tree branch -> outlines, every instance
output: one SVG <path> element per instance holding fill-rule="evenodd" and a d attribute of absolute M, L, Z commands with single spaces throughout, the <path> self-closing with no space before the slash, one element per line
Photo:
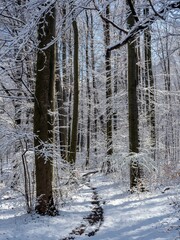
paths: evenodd
<path fill-rule="evenodd" d="M 100 17 L 107 23 L 109 22 L 110 24 L 122 32 L 126 34 L 128 34 L 128 31 L 118 26 L 113 22 L 107 18 L 103 16 L 103 14 L 99 12 Z"/>
<path fill-rule="evenodd" d="M 159 17 L 159 15 L 163 16 L 164 15 L 168 12 L 174 9 L 180 9 L 180 1 L 177 2 L 168 4 L 163 8 L 157 12 L 148 16 L 143 20 L 136 23 L 136 24 L 129 32 L 127 36 L 123 38 L 120 42 L 112 46 L 108 47 L 107 51 L 111 51 L 117 49 L 122 46 L 126 44 L 130 40 L 138 33 L 142 31 L 147 28 L 148 25 L 151 24 L 156 21 L 157 17 Z"/>
<path fill-rule="evenodd" d="M 134 6 L 132 2 L 132 0 L 127 0 L 128 6 L 129 4 L 130 9 L 135 21 L 138 22 L 139 20 L 139 19 L 136 13 Z"/>
<path fill-rule="evenodd" d="M 112 21 L 104 16 L 97 6 L 95 2 L 96 1 L 93 1 L 95 8 L 95 10 L 97 10 L 99 14 L 99 15 L 103 21 L 107 22 L 105 23 L 110 23 L 112 26 L 116 28 L 120 31 L 126 34 L 128 34 L 128 31 L 118 26 Z"/>
<path fill-rule="evenodd" d="M 164 20 L 163 16 L 160 15 L 155 9 L 151 1 L 152 0 L 148 0 L 149 3 L 151 7 L 155 14 L 161 18 L 163 20 Z"/>

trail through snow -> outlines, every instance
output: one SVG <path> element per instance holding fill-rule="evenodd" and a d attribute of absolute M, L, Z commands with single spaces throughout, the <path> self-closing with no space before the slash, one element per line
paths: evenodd
<path fill-rule="evenodd" d="M 87 218 L 92 212 L 92 188 L 86 185 L 82 185 L 71 201 L 67 202 L 65 206 L 60 211 L 60 215 L 55 217 L 39 216 L 36 214 L 26 214 L 22 204 L 22 198 L 16 196 L 12 196 L 10 189 L 0 200 L 0 240 L 60 240 L 69 236 L 72 231 L 83 224 L 85 224 L 85 231 L 80 235 L 73 235 L 73 239 L 112 240 L 180 240 L 180 213 L 173 203 L 180 202 L 180 192 L 177 186 L 171 188 L 163 193 L 159 190 L 153 193 L 149 192 L 139 194 L 137 193 L 122 192 L 121 185 L 114 183 L 106 177 L 95 174 L 91 179 L 90 184 L 94 189 L 98 195 L 99 206 L 103 208 L 103 219 L 97 231 L 89 237 L 87 233 L 93 232 L 97 225 L 87 226 Z"/>

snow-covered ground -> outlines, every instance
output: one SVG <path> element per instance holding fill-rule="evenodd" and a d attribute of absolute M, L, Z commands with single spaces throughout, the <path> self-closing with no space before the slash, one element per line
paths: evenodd
<path fill-rule="evenodd" d="M 93 226 L 89 226 L 81 236 L 75 236 L 75 239 L 109 240 L 131 240 L 135 239 L 142 240 L 175 240 L 180 239 L 180 213 L 174 203 L 180 202 L 180 190 L 176 187 L 172 187 L 163 193 L 159 188 L 156 192 L 137 193 L 131 194 L 128 192 L 123 192 L 120 185 L 103 176 L 97 174 L 92 177 L 90 185 L 96 188 L 101 205 L 104 211 L 104 220 L 95 235 L 90 237 L 87 234 Z M 39 216 L 36 214 L 26 214 L 24 209 L 22 206 L 22 199 L 15 196 L 12 196 L 10 191 L 6 193 L 0 201 L 0 240 L 16 239 L 19 240 L 59 240 L 69 236 L 70 232 L 81 224 L 86 224 L 86 222 L 83 218 L 87 216 L 91 212 L 92 206 L 92 189 L 87 185 L 82 185 L 77 193 L 73 196 L 73 200 L 68 202 L 60 211 L 60 215 L 55 217 Z"/>

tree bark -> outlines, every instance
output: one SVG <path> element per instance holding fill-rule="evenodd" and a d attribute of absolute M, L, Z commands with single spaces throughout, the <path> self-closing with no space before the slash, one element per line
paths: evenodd
<path fill-rule="evenodd" d="M 150 126 L 150 131 L 151 147 L 152 157 L 155 158 L 154 154 L 155 150 L 156 142 L 156 133 L 155 114 L 155 107 L 154 80 L 152 65 L 151 45 L 151 35 L 149 27 L 148 26 L 144 33 L 145 53 L 145 72 L 146 90 L 147 88 L 146 95 L 146 101 L 147 109 L 146 107 L 147 113 L 147 120 Z M 149 14 L 149 10 L 147 7 L 144 12 L 145 12 L 145 16 Z"/>
<path fill-rule="evenodd" d="M 111 51 L 106 51 L 105 60 L 106 79 L 106 118 L 107 118 L 106 122 L 106 126 L 107 144 L 107 156 L 111 156 L 113 153 L 113 149 L 112 130 L 112 120 L 113 116 L 112 111 L 112 88 L 111 69 Z M 104 25 L 104 40 L 106 48 L 110 45 L 110 26 L 109 22 L 105 22 Z M 106 7 L 106 17 L 109 18 L 110 12 L 110 8 L 108 4 Z M 107 172 L 111 171 L 110 170 L 110 162 L 108 159 L 107 166 Z"/>
<path fill-rule="evenodd" d="M 37 55 L 37 69 L 36 78 L 35 95 L 34 118 L 34 132 L 35 136 L 34 139 L 35 155 L 36 177 L 36 190 L 37 200 L 36 209 L 37 213 L 45 215 L 46 214 L 51 215 L 55 215 L 55 209 L 53 199 L 52 180 L 53 182 L 53 154 L 54 132 L 54 119 L 53 115 L 54 109 L 54 98 L 55 76 L 56 57 L 55 48 L 56 44 L 53 42 L 55 37 L 55 6 L 51 5 L 47 13 L 44 13 L 38 24 L 38 39 L 39 43 Z"/>
<path fill-rule="evenodd" d="M 74 37 L 74 64 L 74 86 L 73 105 L 73 116 L 72 123 L 71 142 L 70 147 L 69 160 L 70 164 L 74 165 L 76 160 L 76 154 L 77 140 L 78 122 L 79 101 L 79 65 L 78 54 L 79 50 L 78 35 L 78 29 L 76 20 L 74 20 L 72 24 L 73 25 Z"/>
<path fill-rule="evenodd" d="M 91 111 L 91 91 L 90 87 L 89 70 L 89 34 L 89 19 L 87 11 L 86 14 L 86 25 L 87 29 L 86 38 L 86 70 L 87 86 L 87 107 L 88 111 L 87 118 L 87 147 L 86 162 L 86 166 L 90 165 L 89 164 L 90 152 L 90 133 L 91 123 L 90 119 Z"/>
<path fill-rule="evenodd" d="M 59 82 L 59 87 L 62 87 L 61 88 L 62 94 L 60 94 L 59 104 L 58 108 L 59 114 L 59 131 L 60 143 L 60 147 L 61 157 L 65 160 L 67 160 L 67 156 L 68 138 L 68 133 L 67 128 L 68 130 L 67 123 L 67 98 L 68 94 L 67 87 L 68 86 L 67 79 L 67 54 L 66 39 L 67 35 L 65 30 L 66 26 L 66 20 L 65 22 L 66 12 L 66 4 L 64 4 L 62 9 L 63 19 L 64 17 L 62 28 L 62 33 L 63 31 L 62 38 L 62 79 L 60 84 Z"/>
<path fill-rule="evenodd" d="M 96 145 L 97 139 L 98 124 L 97 120 L 98 116 L 97 106 L 98 102 L 97 88 L 96 86 L 95 69 L 95 62 L 94 45 L 94 34 L 93 27 L 94 27 L 92 11 L 90 17 L 91 24 L 90 35 L 90 39 L 91 55 L 92 74 L 93 93 L 94 110 L 94 127 L 93 125 L 94 131 L 94 138 L 95 142 L 94 151 L 96 156 L 97 154 L 97 149 Z"/>
<path fill-rule="evenodd" d="M 138 122 L 138 103 L 137 96 L 138 76 L 137 55 L 136 46 L 136 42 L 134 38 L 128 42 L 128 98 L 129 120 L 129 147 L 130 155 L 132 155 L 132 160 L 131 159 L 130 166 L 130 187 L 131 189 L 135 187 L 137 187 L 138 181 L 140 177 L 140 173 L 139 164 L 137 159 L 136 156 L 133 157 L 134 154 L 135 156 L 139 151 L 139 143 Z M 128 17 L 127 21 L 128 25 L 130 28 L 134 26 L 135 21 L 132 12 Z"/>

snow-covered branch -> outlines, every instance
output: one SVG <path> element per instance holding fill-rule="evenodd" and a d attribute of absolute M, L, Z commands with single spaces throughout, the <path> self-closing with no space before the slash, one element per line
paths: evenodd
<path fill-rule="evenodd" d="M 124 45 L 135 36 L 135 35 L 144 30 L 148 27 L 147 26 L 153 23 L 161 16 L 164 18 L 165 18 L 166 14 L 172 10 L 179 9 L 180 9 L 180 1 L 177 1 L 172 3 L 167 4 L 162 8 L 158 11 L 157 11 L 152 14 L 151 14 L 144 19 L 140 21 L 138 21 L 135 25 L 123 39 L 119 42 L 118 43 L 108 47 L 107 51 L 111 51 L 116 49 Z"/>

